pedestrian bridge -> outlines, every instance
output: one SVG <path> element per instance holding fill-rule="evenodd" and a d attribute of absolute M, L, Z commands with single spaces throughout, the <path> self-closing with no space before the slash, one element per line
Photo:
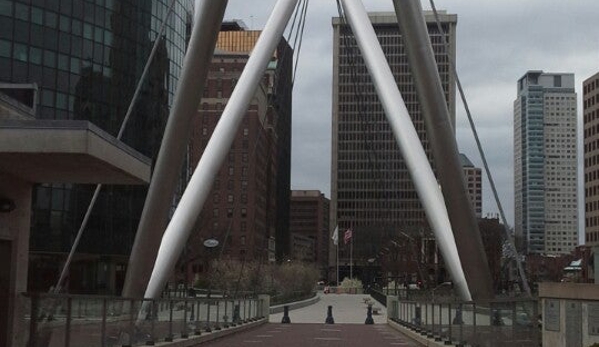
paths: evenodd
<path fill-rule="evenodd" d="M 133 300 L 111 297 L 43 294 L 26 298 L 30 315 L 29 326 L 22 328 L 29 334 L 29 346 L 60 347 L 83 346 L 113 347 L 153 345 L 168 346 L 241 346 L 255 344 L 262 346 L 397 346 L 487 345 L 492 346 L 538 346 L 540 340 L 536 317 L 537 302 L 533 300 L 498 300 L 479 303 L 451 301 L 441 302 L 398 300 L 396 296 L 388 296 L 384 305 L 365 294 L 325 294 L 321 292 L 304 307 L 289 310 L 287 316 L 269 305 L 271 299 L 267 295 L 252 296 L 199 298 L 185 297 L 156 300 Z M 382 298 L 384 294 L 375 292 L 373 297 Z"/>

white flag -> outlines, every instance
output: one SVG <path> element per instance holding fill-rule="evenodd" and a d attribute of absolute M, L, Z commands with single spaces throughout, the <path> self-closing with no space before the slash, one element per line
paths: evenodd
<path fill-rule="evenodd" d="M 338 226 L 337 226 L 334 231 L 333 236 L 332 234 L 332 238 L 334 245 L 336 245 L 337 247 L 338 243 Z"/>

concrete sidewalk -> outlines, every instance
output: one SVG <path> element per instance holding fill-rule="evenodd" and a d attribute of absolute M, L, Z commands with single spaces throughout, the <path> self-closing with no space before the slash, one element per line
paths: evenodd
<path fill-rule="evenodd" d="M 319 292 L 320 299 L 317 303 L 300 309 L 290 311 L 289 316 L 292 323 L 324 323 L 327 316 L 327 306 L 333 306 L 333 316 L 335 323 L 346 324 L 364 324 L 367 317 L 367 306 L 364 302 L 364 298 L 369 298 L 374 303 L 374 307 L 379 307 L 379 314 L 373 314 L 373 319 L 375 324 L 387 324 L 387 313 L 385 307 L 366 294 L 325 294 Z M 269 321 L 273 323 L 280 323 L 283 317 L 283 313 L 270 314 Z"/>

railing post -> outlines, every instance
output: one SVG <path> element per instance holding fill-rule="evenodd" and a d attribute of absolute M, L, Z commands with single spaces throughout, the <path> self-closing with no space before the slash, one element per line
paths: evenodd
<path fill-rule="evenodd" d="M 239 300 L 237 304 L 236 305 L 235 300 L 232 300 L 232 307 L 233 311 L 232 314 L 232 318 L 231 325 L 234 327 L 242 322 L 240 322 L 241 319 L 239 315 L 240 313 L 240 307 Z"/>
<path fill-rule="evenodd" d="M 534 300 L 531 300 L 531 301 L 533 308 L 532 327 L 533 341 L 535 345 L 536 346 L 540 345 L 541 341 L 540 336 L 538 317 L 539 316 L 538 309 L 538 302 Z"/>
<path fill-rule="evenodd" d="M 130 306 L 129 319 L 129 340 L 127 344 L 123 345 L 123 347 L 130 347 L 134 345 L 135 325 L 135 311 L 134 313 L 135 300 L 130 298 L 129 302 Z M 122 302 L 125 303 L 126 301 Z"/>
<path fill-rule="evenodd" d="M 168 299 L 169 311 L 169 329 L 167 337 L 165 339 L 166 342 L 172 342 L 173 340 L 173 299 L 171 298 Z"/>
<path fill-rule="evenodd" d="M 431 314 L 432 328 L 431 328 L 433 336 L 435 333 L 435 316 L 434 311 L 435 307 L 435 303 L 433 301 L 431 308 Z"/>
<path fill-rule="evenodd" d="M 28 346 L 31 347 L 36 346 L 37 342 L 37 323 L 38 319 L 39 301 L 39 295 L 35 293 L 31 295 L 30 319 L 29 340 Z"/>
<path fill-rule="evenodd" d="M 478 341 L 477 332 L 477 314 L 476 303 L 473 302 L 472 304 L 473 316 L 473 333 L 474 341 Z"/>
<path fill-rule="evenodd" d="M 250 298 L 249 303 L 249 319 L 250 321 L 254 321 L 254 316 L 252 308 L 252 303 L 253 299 Z"/>
<path fill-rule="evenodd" d="M 424 302 L 424 321 L 422 325 L 423 330 L 425 333 L 425 335 L 428 335 L 428 303 L 426 302 Z"/>
<path fill-rule="evenodd" d="M 462 345 L 463 343 L 463 329 L 465 322 L 464 324 L 463 313 L 463 308 L 462 304 L 459 304 L 459 310 L 460 314 L 459 321 L 459 344 Z"/>
<path fill-rule="evenodd" d="M 202 334 L 201 329 L 201 317 L 200 302 L 197 298 L 193 300 L 193 305 L 195 312 L 195 318 L 193 324 L 194 329 L 193 330 L 193 334 L 197 336 L 198 336 Z"/>
<path fill-rule="evenodd" d="M 187 314 L 188 302 L 186 297 L 185 296 L 184 303 L 183 322 L 183 328 L 181 334 L 181 338 L 186 338 L 190 337 L 188 335 L 187 318 Z"/>
<path fill-rule="evenodd" d="M 451 343 L 453 339 L 452 336 L 452 322 L 453 324 L 452 320 L 451 303 L 448 303 L 448 335 L 449 333 L 448 339 Z"/>
<path fill-rule="evenodd" d="M 107 300 L 105 297 L 102 302 L 102 313 L 101 334 L 101 346 L 103 347 L 107 347 L 106 327 L 106 323 L 107 317 L 106 318 L 107 308 Z"/>
<path fill-rule="evenodd" d="M 190 321 L 194 321 L 195 319 L 195 301 L 192 300 L 191 305 Z"/>
<path fill-rule="evenodd" d="M 438 311 L 439 322 L 438 327 L 438 333 L 436 337 L 435 336 L 435 341 L 441 341 L 443 335 L 442 324 L 442 303 L 439 302 L 438 305 L 439 310 Z"/>
<path fill-rule="evenodd" d="M 515 338 L 516 334 L 516 326 L 517 312 L 517 308 L 516 301 L 513 301 L 512 304 L 512 330 L 511 328 L 512 336 L 512 342 Z"/>
<path fill-rule="evenodd" d="M 220 303 L 221 303 L 218 299 L 216 302 L 216 313 L 215 330 L 217 331 L 221 330 L 220 323 L 219 324 L 220 318 Z"/>
<path fill-rule="evenodd" d="M 210 315 L 211 303 L 209 298 L 207 301 L 207 315 L 206 326 L 205 331 L 208 332 L 212 332 L 212 330 L 210 326 Z"/>
<path fill-rule="evenodd" d="M 72 298 L 70 295 L 67 299 L 67 314 L 66 318 L 65 339 L 65 347 L 70 347 L 70 337 L 72 310 Z"/>
<path fill-rule="evenodd" d="M 227 312 L 227 306 L 228 300 L 224 299 L 224 310 L 223 323 L 223 327 L 225 328 L 229 328 Z"/>

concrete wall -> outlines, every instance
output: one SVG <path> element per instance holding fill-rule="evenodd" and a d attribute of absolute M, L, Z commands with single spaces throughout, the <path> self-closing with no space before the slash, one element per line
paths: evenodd
<path fill-rule="evenodd" d="M 541 306 L 543 321 L 542 333 L 544 346 L 586 347 L 599 342 L 599 285 L 575 283 L 541 283 L 539 289 L 539 298 Z"/>
<path fill-rule="evenodd" d="M 10 212 L 0 212 L 0 242 L 10 247 L 9 263 L 1 263 L 2 272 L 8 274 L 8 298 L 3 297 L 4 293 L 0 293 L 0 300 L 8 299 L 6 321 L 2 323 L 7 324 L 7 337 L 13 337 L 13 341 L 0 341 L 0 345 L 7 346 L 20 346 L 25 344 L 19 339 L 23 339 L 28 335 L 19 329 L 28 329 L 28 326 L 23 320 L 25 316 L 25 306 L 20 293 L 26 292 L 27 288 L 28 255 L 29 249 L 29 235 L 31 214 L 30 210 L 31 204 L 31 184 L 14 177 L 0 173 L 0 198 L 6 198 L 14 201 L 15 209 Z M 1 331 L 5 327 L 0 327 Z"/>

